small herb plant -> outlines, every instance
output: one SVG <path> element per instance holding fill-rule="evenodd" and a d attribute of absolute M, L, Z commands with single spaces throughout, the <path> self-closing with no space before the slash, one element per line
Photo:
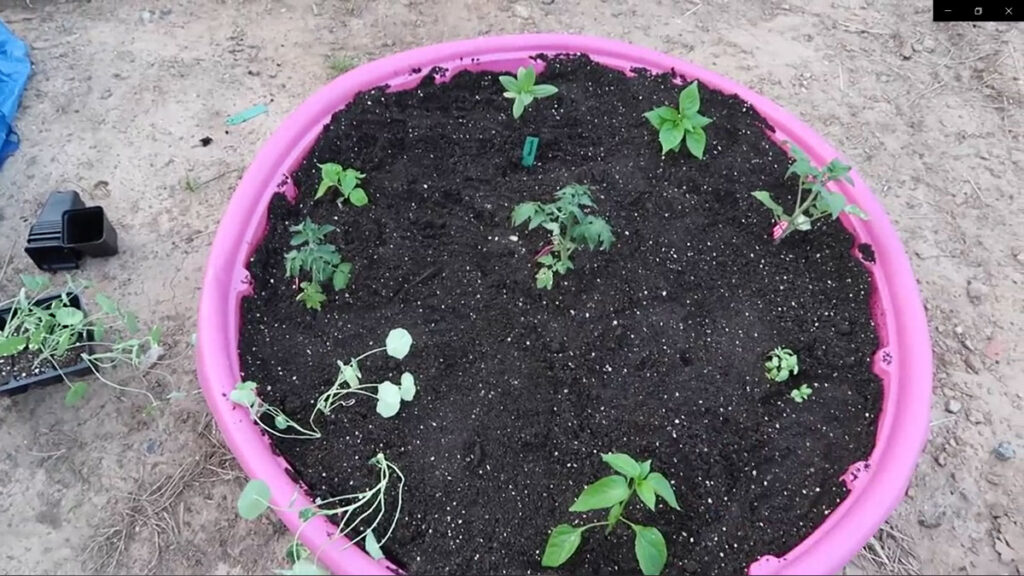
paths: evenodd
<path fill-rule="evenodd" d="M 368 198 L 364 189 L 360 187 L 364 174 L 352 168 L 345 168 L 336 163 L 319 164 L 321 171 L 321 181 L 314 199 L 319 199 L 334 187 L 342 194 L 338 201 L 339 205 L 346 200 L 358 207 L 368 204 Z"/>
<path fill-rule="evenodd" d="M 384 557 L 381 549 L 393 532 L 401 513 L 402 495 L 405 479 L 398 467 L 387 459 L 382 452 L 369 461 L 379 471 L 377 484 L 365 491 L 314 502 L 314 506 L 300 509 L 298 515 L 302 523 L 286 553 L 286 557 L 292 564 L 291 570 L 278 572 L 284 574 L 327 574 L 299 543 L 299 535 L 308 522 L 319 515 L 337 518 L 337 528 L 332 538 L 347 537 L 349 541 L 345 548 L 361 541 L 367 553 L 376 560 Z M 245 519 L 255 519 L 269 508 L 286 511 L 292 510 L 292 503 L 281 509 L 270 504 L 270 488 L 263 480 L 254 479 L 249 481 L 239 496 L 237 503 L 238 514 Z M 387 512 L 390 498 L 386 499 L 389 484 L 397 481 L 394 497 L 394 511 L 382 538 L 378 538 L 374 531 L 383 528 L 382 520 Z M 359 531 L 368 522 L 369 526 Z"/>
<path fill-rule="evenodd" d="M 301 224 L 289 228 L 294 233 L 290 244 L 296 248 L 285 255 L 286 276 L 296 278 L 297 283 L 301 278 L 309 278 L 300 282 L 301 292 L 296 299 L 303 302 L 309 309 L 320 310 L 326 298 L 321 285 L 329 279 L 335 291 L 345 290 L 351 277 L 352 264 L 344 261 L 334 245 L 324 244 L 325 236 L 336 229 L 331 225 L 316 225 L 308 218 Z"/>
<path fill-rule="evenodd" d="M 822 169 L 814 167 L 805 152 L 790 142 L 789 149 L 795 160 L 786 173 L 787 177 L 795 173 L 798 177 L 798 190 L 795 211 L 787 216 L 783 207 L 774 201 L 769 192 L 761 190 L 751 193 L 771 211 L 777 222 L 773 235 L 776 244 L 794 230 L 805 231 L 810 230 L 813 222 L 828 216 L 833 220 L 837 219 L 841 213 L 846 212 L 865 220 L 868 216 L 857 206 L 847 202 L 843 195 L 828 189 L 828 184 L 838 181 L 843 181 L 853 185 L 853 181 L 849 174 L 851 167 L 842 163 L 837 159 L 833 159 Z"/>
<path fill-rule="evenodd" d="M 608 509 L 607 521 L 593 523 L 578 527 L 567 524 L 558 525 L 552 530 L 543 554 L 542 567 L 559 567 L 571 557 L 582 541 L 583 532 L 591 527 L 606 526 L 605 533 L 609 534 L 619 521 L 631 527 L 635 535 L 634 550 L 639 565 L 644 575 L 656 575 L 661 573 L 667 560 L 667 550 L 664 537 L 657 528 L 645 526 L 633 522 L 622 516 L 634 493 L 650 510 L 656 510 L 656 498 L 660 498 L 671 508 L 679 510 L 672 486 L 662 474 L 651 471 L 651 459 L 640 463 L 628 455 L 612 453 L 602 455 L 602 460 L 619 474 L 607 476 L 586 487 L 569 510 L 579 512 Z"/>
<path fill-rule="evenodd" d="M 0 303 L 0 307 L 12 307 L 8 318 L 2 318 L 3 326 L 0 330 L 0 357 L 13 356 L 27 351 L 34 356 L 33 370 L 43 363 L 49 364 L 60 373 L 69 389 L 65 396 L 65 405 L 72 406 L 82 400 L 88 390 L 88 383 L 84 381 L 71 382 L 62 372 L 60 361 L 70 355 L 79 357 L 88 363 L 95 377 L 105 384 L 119 390 L 143 394 L 149 398 L 151 408 L 159 403 L 152 394 L 146 391 L 117 384 L 100 374 L 99 369 L 127 364 L 145 372 L 156 362 L 163 350 L 160 346 L 162 330 L 158 325 L 147 332 L 142 329 L 135 314 L 122 308 L 113 300 L 103 294 L 96 294 L 95 299 L 100 311 L 87 314 L 72 304 L 72 297 L 77 293 L 81 299 L 90 284 L 70 279 L 54 301 L 42 304 L 44 293 L 52 287 L 47 276 L 20 275 L 23 285 L 17 297 L 9 301 Z M 88 353 L 88 346 L 93 346 L 93 351 Z"/>
<path fill-rule="evenodd" d="M 799 387 L 799 388 L 792 390 L 790 395 L 793 400 L 798 403 L 802 403 L 809 398 L 813 391 L 810 387 L 805 384 Z"/>
<path fill-rule="evenodd" d="M 361 384 L 362 374 L 359 367 L 359 361 L 373 354 L 384 351 L 391 357 L 401 360 L 408 354 L 413 341 L 408 331 L 402 328 L 390 330 L 383 347 L 372 350 L 346 363 L 338 362 L 340 369 L 337 379 L 331 387 L 319 397 L 309 419 L 308 427 L 301 426 L 277 408 L 260 400 L 257 395 L 257 383 L 249 381 L 239 383 L 229 394 L 229 400 L 248 409 L 252 419 L 268 432 L 280 437 L 313 439 L 321 437 L 321 432 L 314 422 L 318 414 L 330 415 L 337 406 L 350 406 L 355 400 L 343 400 L 344 396 L 349 393 L 366 395 L 377 399 L 377 413 L 386 418 L 393 416 L 397 413 L 403 401 L 410 401 L 415 397 L 416 389 L 413 375 L 407 372 L 401 374 L 399 386 L 387 381 L 370 384 Z M 271 417 L 274 426 L 269 426 L 262 421 L 264 414 Z"/>
<path fill-rule="evenodd" d="M 540 267 L 536 275 L 536 285 L 538 289 L 552 289 L 555 274 L 564 274 L 575 267 L 570 259 L 574 251 L 581 246 L 596 249 L 607 250 L 615 240 L 610 226 L 603 218 L 583 213 L 585 208 L 595 208 L 587 186 L 572 184 L 555 193 L 556 201 L 552 203 L 526 202 L 515 206 L 511 216 L 513 228 L 527 222 L 528 231 L 540 226 L 551 233 L 550 243 L 543 247 L 535 258 Z"/>
<path fill-rule="evenodd" d="M 372 350 L 346 363 L 339 361 L 339 373 L 333 386 L 318 399 L 317 409 L 328 415 L 337 405 L 349 406 L 355 401 L 342 399 L 348 394 L 360 394 L 376 398 L 377 402 L 376 407 L 378 414 L 385 418 L 390 418 L 398 412 L 403 401 L 412 401 L 416 392 L 415 379 L 411 373 L 405 372 L 401 375 L 398 386 L 389 381 L 367 384 L 361 383 L 362 375 L 359 366 L 359 361 L 374 353 L 385 351 L 389 356 L 401 360 L 408 354 L 412 343 L 411 335 L 405 329 L 396 329 L 389 333 L 384 347 Z"/>
<path fill-rule="evenodd" d="M 662 156 L 666 155 L 670 151 L 679 151 L 681 144 L 685 141 L 687 148 L 693 156 L 699 159 L 703 158 L 707 140 L 704 129 L 712 120 L 698 113 L 700 100 L 697 81 L 694 81 L 680 92 L 678 108 L 667 106 L 659 107 L 643 114 L 659 132 L 659 138 L 662 148 Z"/>
<path fill-rule="evenodd" d="M 793 351 L 787 348 L 777 347 L 769 353 L 768 360 L 764 363 L 765 371 L 765 375 L 771 380 L 775 382 L 784 382 L 792 375 L 797 375 L 799 368 L 798 357 Z"/>
<path fill-rule="evenodd" d="M 523 113 L 526 107 L 536 98 L 542 98 L 554 95 L 558 91 L 555 86 L 546 84 L 535 84 L 536 74 L 533 66 L 519 68 L 516 76 L 503 75 L 498 78 L 500 82 L 506 90 L 503 95 L 514 100 L 512 109 L 514 118 L 518 119 Z"/>

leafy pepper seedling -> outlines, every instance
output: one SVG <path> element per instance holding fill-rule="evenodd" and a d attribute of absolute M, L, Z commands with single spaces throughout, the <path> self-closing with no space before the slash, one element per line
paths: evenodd
<path fill-rule="evenodd" d="M 798 188 L 796 206 L 792 214 L 787 215 L 783 207 L 774 201 L 769 192 L 762 190 L 751 193 L 771 211 L 777 222 L 773 235 L 776 244 L 794 230 L 805 231 L 810 230 L 813 222 L 822 218 L 829 217 L 833 220 L 837 219 L 841 213 L 845 212 L 865 220 L 869 217 L 855 204 L 848 203 L 843 195 L 828 189 L 828 185 L 833 182 L 842 181 L 852 185 L 853 181 L 849 174 L 851 167 L 842 163 L 837 159 L 833 159 L 822 169 L 814 167 L 805 152 L 790 142 L 789 149 L 795 160 L 786 173 L 787 177 L 793 174 L 798 175 Z"/>
<path fill-rule="evenodd" d="M 339 205 L 346 199 L 357 207 L 367 205 L 368 199 L 365 190 L 359 186 L 365 174 L 351 168 L 345 168 L 335 163 L 319 164 L 321 171 L 321 181 L 314 199 L 322 198 L 332 187 L 338 189 L 341 195 L 338 201 Z"/>
<path fill-rule="evenodd" d="M 514 100 L 512 109 L 514 118 L 518 119 L 523 113 L 526 107 L 536 98 L 542 98 L 554 95 L 558 91 L 555 86 L 547 84 L 535 84 L 536 76 L 534 67 L 519 67 L 516 77 L 505 75 L 499 76 L 499 81 L 507 91 L 502 95 Z"/>
<path fill-rule="evenodd" d="M 811 395 L 813 390 L 805 384 L 796 389 L 792 390 L 790 395 L 793 400 L 798 403 L 802 403 Z"/>
<path fill-rule="evenodd" d="M 787 348 L 777 347 L 769 353 L 768 360 L 764 363 L 765 371 L 765 375 L 771 380 L 777 382 L 784 382 L 792 375 L 797 375 L 799 368 L 798 357 L 793 351 Z"/>
<path fill-rule="evenodd" d="M 606 526 L 606 535 L 621 521 L 629 526 L 635 534 L 634 551 L 641 570 L 646 575 L 659 575 L 667 562 L 667 549 L 664 537 L 657 528 L 642 525 L 632 522 L 622 515 L 634 494 L 652 511 L 656 509 L 656 502 L 659 497 L 673 509 L 680 510 L 672 486 L 662 474 L 651 471 L 651 459 L 640 463 L 627 454 L 610 453 L 602 455 L 602 460 L 618 473 L 604 477 L 585 488 L 569 510 L 575 512 L 608 509 L 607 521 L 593 523 L 578 527 L 568 524 L 560 524 L 552 530 L 543 554 L 542 567 L 559 567 L 572 556 L 581 543 L 583 532 L 592 527 Z"/>
<path fill-rule="evenodd" d="M 556 192 L 556 201 L 552 203 L 526 202 L 516 206 L 511 214 L 513 228 L 527 222 L 528 231 L 540 226 L 550 232 L 550 243 L 543 247 L 535 258 L 540 267 L 536 275 L 536 286 L 540 289 L 552 289 L 555 273 L 564 274 L 575 267 L 570 259 L 574 251 L 582 245 L 592 249 L 607 250 L 615 240 L 610 226 L 603 218 L 583 213 L 584 208 L 595 207 L 587 186 L 572 184 Z"/>
<path fill-rule="evenodd" d="M 334 290 L 339 291 L 346 289 L 351 276 L 352 264 L 343 261 L 335 246 L 323 243 L 327 234 L 336 229 L 329 225 L 317 225 L 307 218 L 302 224 L 289 228 L 294 233 L 290 245 L 298 247 L 285 255 L 286 276 L 298 279 L 306 275 L 309 279 L 301 282 L 301 291 L 297 299 L 301 301 L 310 309 L 320 310 L 326 298 L 320 285 L 330 279 Z"/>
<path fill-rule="evenodd" d="M 711 123 L 712 119 L 699 114 L 700 100 L 697 81 L 695 81 L 680 92 L 678 107 L 662 106 L 643 114 L 659 132 L 659 138 L 662 148 L 662 156 L 666 155 L 670 151 L 679 151 L 681 144 L 685 141 L 687 148 L 694 157 L 702 159 L 704 154 L 707 138 L 704 127 Z"/>

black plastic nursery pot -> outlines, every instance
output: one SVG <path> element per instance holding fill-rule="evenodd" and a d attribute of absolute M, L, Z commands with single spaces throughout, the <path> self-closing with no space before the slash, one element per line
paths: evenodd
<path fill-rule="evenodd" d="M 39 387 L 62 382 L 68 379 L 92 373 L 92 367 L 87 361 L 81 358 L 81 354 L 91 353 L 92 334 L 87 330 L 82 333 L 82 340 L 86 345 L 81 353 L 74 356 L 77 360 L 59 368 L 51 366 L 32 368 L 27 373 L 17 374 L 11 373 L 19 369 L 19 359 L 31 356 L 31 351 L 25 350 L 15 356 L 0 358 L 0 395 L 14 395 L 26 392 L 33 387 Z M 12 312 L 13 305 L 0 308 L 0 330 L 3 330 Z M 80 294 L 70 294 L 69 301 L 70 305 L 86 313 Z M 61 293 L 37 299 L 36 305 L 44 306 L 61 298 Z"/>
<path fill-rule="evenodd" d="M 116 255 L 118 251 L 117 234 L 105 213 L 103 208 L 99 206 L 94 206 L 69 210 L 63 213 L 62 242 L 64 246 L 92 257 L 104 257 Z"/>
<path fill-rule="evenodd" d="M 84 208 L 85 204 L 76 191 L 56 191 L 51 193 L 30 230 L 24 250 L 38 268 L 45 271 L 60 271 L 77 269 L 82 255 L 78 249 L 65 245 L 63 241 L 63 216 L 65 212 Z"/>

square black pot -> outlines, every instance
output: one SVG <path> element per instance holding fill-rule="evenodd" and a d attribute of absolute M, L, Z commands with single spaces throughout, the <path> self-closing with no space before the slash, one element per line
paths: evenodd
<path fill-rule="evenodd" d="M 65 211 L 62 218 L 62 243 L 67 249 L 75 250 L 92 257 L 104 257 L 118 254 L 117 233 L 107 218 L 103 208 L 99 206 L 92 207 L 76 208 Z"/>

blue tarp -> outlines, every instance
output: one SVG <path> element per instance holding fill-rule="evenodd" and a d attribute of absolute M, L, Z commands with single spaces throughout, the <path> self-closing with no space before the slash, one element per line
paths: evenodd
<path fill-rule="evenodd" d="M 17 150 L 19 141 L 17 134 L 13 130 L 13 124 L 23 91 L 29 77 L 31 69 L 27 45 L 10 31 L 4 23 L 0 20 L 0 168 L 8 157 Z"/>

